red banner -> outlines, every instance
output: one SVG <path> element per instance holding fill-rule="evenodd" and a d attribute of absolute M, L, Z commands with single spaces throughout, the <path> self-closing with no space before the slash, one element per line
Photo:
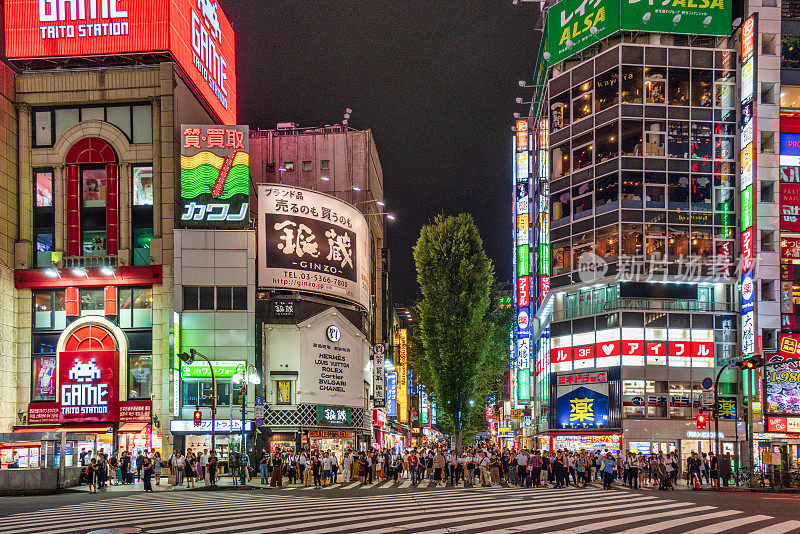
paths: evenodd
<path fill-rule="evenodd" d="M 152 401 L 120 401 L 119 404 L 118 415 L 119 413 L 118 420 L 121 422 L 149 422 L 152 417 Z"/>
<path fill-rule="evenodd" d="M 620 340 L 613 340 L 615 341 L 600 342 L 596 344 L 596 353 L 598 358 L 605 357 L 616 357 L 620 356 Z"/>
<path fill-rule="evenodd" d="M 562 363 L 568 362 L 572 360 L 572 347 L 563 347 L 559 348 L 551 348 L 551 364 Z"/>
<path fill-rule="evenodd" d="M 740 237 L 742 254 L 742 267 L 744 271 L 748 271 L 753 265 L 753 260 L 754 256 L 753 249 L 754 244 L 753 237 L 753 226 L 742 232 Z"/>
<path fill-rule="evenodd" d="M 45 403 L 29 403 L 28 408 L 28 414 L 27 423 L 32 425 L 35 424 L 57 424 L 59 421 L 59 407 L 58 403 L 50 402 Z"/>
<path fill-rule="evenodd" d="M 779 336 L 779 353 L 783 360 L 800 358 L 800 334 L 780 333 Z"/>
<path fill-rule="evenodd" d="M 780 229 L 783 231 L 800 232 L 800 184 L 790 184 L 784 183 L 780 185 Z"/>
<path fill-rule="evenodd" d="M 59 355 L 58 375 L 59 379 L 59 401 L 60 405 L 59 422 L 107 422 L 116 421 L 118 416 L 118 365 L 119 355 L 117 351 L 62 351 Z"/>
<path fill-rule="evenodd" d="M 794 237 L 784 237 L 782 236 L 780 240 L 781 248 L 781 258 L 792 260 L 800 260 L 800 238 Z"/>
<path fill-rule="evenodd" d="M 590 359 L 594 358 L 594 345 L 587 345 L 574 348 L 574 360 L 583 360 Z"/>
<path fill-rule="evenodd" d="M 529 280 L 529 276 L 521 276 L 517 278 L 517 307 L 526 307 L 530 305 L 529 299 L 530 291 Z"/>

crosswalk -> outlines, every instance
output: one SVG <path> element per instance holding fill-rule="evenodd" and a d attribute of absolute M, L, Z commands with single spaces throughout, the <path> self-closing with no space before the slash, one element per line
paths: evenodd
<path fill-rule="evenodd" d="M 800 531 L 800 520 L 782 520 L 763 514 L 752 515 L 736 510 L 665 498 L 658 495 L 596 489 L 572 489 L 564 491 L 495 487 L 456 491 L 420 491 L 374 494 L 355 491 L 347 493 L 253 491 L 185 492 L 129 495 L 13 515 L 0 519 L 0 534 L 22 533 L 31 534 L 85 533 L 93 530 L 135 528 L 146 534 L 282 533 L 340 533 L 413 532 L 419 534 L 553 532 L 560 534 L 619 532 L 630 534 L 682 532 L 695 534 L 728 533 L 781 534 Z"/>

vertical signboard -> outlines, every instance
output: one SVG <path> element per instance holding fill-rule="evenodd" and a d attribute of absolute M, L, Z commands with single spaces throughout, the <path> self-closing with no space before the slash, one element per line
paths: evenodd
<path fill-rule="evenodd" d="M 538 304 L 541 305 L 549 292 L 550 284 L 550 268 L 551 264 L 549 238 L 550 223 L 549 204 L 549 119 L 543 118 L 538 121 L 538 167 L 537 171 L 538 193 L 538 244 L 539 252 L 538 273 L 539 277 L 538 298 Z"/>
<path fill-rule="evenodd" d="M 388 417 L 397 417 L 397 372 L 386 373 L 386 412 Z"/>
<path fill-rule="evenodd" d="M 181 125 L 181 142 L 180 194 L 182 202 L 180 220 L 185 228 L 245 228 L 249 222 L 249 126 Z"/>
<path fill-rule="evenodd" d="M 419 395 L 419 420 L 421 425 L 425 426 L 429 424 L 429 405 L 427 392 L 425 391 L 424 386 L 420 386 Z"/>
<path fill-rule="evenodd" d="M 407 356 L 407 344 L 408 342 L 407 329 L 400 329 L 397 334 L 398 342 L 398 357 L 395 366 L 397 374 L 397 392 L 396 396 L 397 402 L 397 414 L 399 422 L 404 423 L 408 423 L 408 411 L 408 379 Z"/>
<path fill-rule="evenodd" d="M 755 272 L 752 243 L 756 230 L 756 205 L 753 193 L 756 162 L 754 135 L 756 131 L 756 102 L 753 97 L 757 84 L 757 40 L 758 32 L 756 12 L 743 24 L 742 33 L 741 62 L 742 66 L 741 89 L 741 122 L 740 183 L 742 248 L 741 303 L 742 339 L 741 350 L 744 358 L 756 353 L 756 339 L 757 333 L 754 284 Z M 744 247 L 745 239 L 750 244 Z"/>
<path fill-rule="evenodd" d="M 532 242 L 530 238 L 531 221 L 530 216 L 530 165 L 529 161 L 530 137 L 528 121 L 524 119 L 516 120 L 515 128 L 516 134 L 514 143 L 516 187 L 517 192 L 515 201 L 516 229 L 516 318 L 516 357 L 513 363 L 512 384 L 514 393 L 515 405 L 530 403 L 530 394 L 529 379 L 524 384 L 521 380 L 530 367 L 530 294 L 531 264 L 530 255 Z"/>
<path fill-rule="evenodd" d="M 180 417 L 180 403 L 181 389 L 180 385 L 181 375 L 181 360 L 179 356 L 181 352 L 181 316 L 177 311 L 173 311 L 172 316 L 172 335 L 171 339 L 172 347 L 172 384 L 173 394 L 172 415 L 178 418 Z"/>
<path fill-rule="evenodd" d="M 386 346 L 382 343 L 378 343 L 373 346 L 373 402 L 374 408 L 384 408 L 386 403 L 385 370 L 385 350 Z"/>

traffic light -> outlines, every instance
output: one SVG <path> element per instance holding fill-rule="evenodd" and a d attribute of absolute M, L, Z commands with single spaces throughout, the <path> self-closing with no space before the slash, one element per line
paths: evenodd
<path fill-rule="evenodd" d="M 703 413 L 698 413 L 695 418 L 696 424 L 696 428 L 699 430 L 705 430 L 706 428 L 707 420 L 707 416 Z"/>
<path fill-rule="evenodd" d="M 744 370 L 749 370 L 757 368 L 764 366 L 766 362 L 762 356 L 755 353 L 754 355 L 737 363 L 737 366 Z"/>
<path fill-rule="evenodd" d="M 193 417 L 194 425 L 195 426 L 200 426 L 202 423 L 202 413 L 198 408 L 194 413 L 194 419 Z"/>

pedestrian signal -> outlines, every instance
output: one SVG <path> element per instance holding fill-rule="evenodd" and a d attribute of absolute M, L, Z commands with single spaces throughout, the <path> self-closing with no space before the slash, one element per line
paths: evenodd
<path fill-rule="evenodd" d="M 706 429 L 707 420 L 707 416 L 704 414 L 697 414 L 695 418 L 696 423 L 696 427 L 698 430 L 702 430 Z"/>
<path fill-rule="evenodd" d="M 194 417 L 193 422 L 194 420 L 194 426 L 200 426 L 202 423 L 202 413 L 199 409 L 194 412 Z"/>

